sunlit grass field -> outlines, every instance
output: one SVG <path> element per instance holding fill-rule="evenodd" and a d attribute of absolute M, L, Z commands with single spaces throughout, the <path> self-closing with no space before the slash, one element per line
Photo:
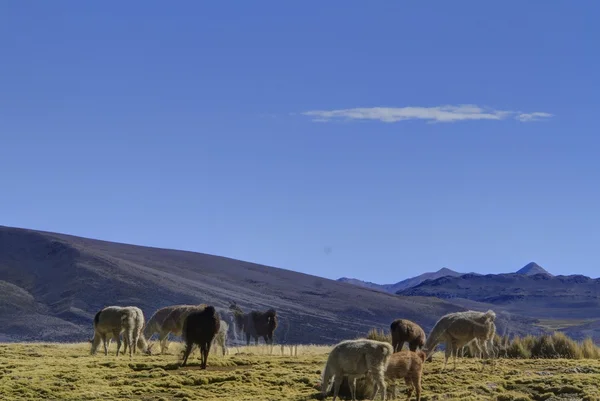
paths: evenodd
<path fill-rule="evenodd" d="M 89 344 L 56 344 L 25 343 L 21 344 L 0 344 L 0 400 L 151 400 L 155 401 L 190 400 L 320 400 L 320 375 L 330 347 L 320 346 L 298 346 L 297 356 L 290 355 L 289 347 L 281 356 L 281 348 L 275 345 L 272 356 L 267 346 L 231 348 L 229 355 L 223 357 L 218 353 L 210 353 L 207 371 L 199 370 L 199 353 L 195 352 L 187 367 L 179 369 L 181 343 L 171 343 L 168 355 L 144 356 L 115 356 L 116 344 L 111 344 L 108 357 L 101 352 L 94 356 L 89 356 Z M 432 362 L 425 365 L 423 383 L 423 400 L 600 400 L 600 360 L 532 359 L 500 359 L 493 373 L 487 365 L 482 373 L 480 360 L 460 359 L 456 371 L 441 372 L 443 358 L 439 352 Z M 403 382 L 399 399 L 405 399 Z"/>

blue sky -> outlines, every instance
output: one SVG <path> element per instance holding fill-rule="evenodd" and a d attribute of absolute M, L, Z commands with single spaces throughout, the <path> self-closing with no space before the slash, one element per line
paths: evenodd
<path fill-rule="evenodd" d="M 595 24 L 600 8 L 597 1 L 411 2 L 191 2 L 54 2 L 10 1 L 0 3 L 0 224 L 69 233 L 114 241 L 207 252 L 334 278 L 347 276 L 387 283 L 443 267 L 486 273 L 513 271 L 534 260 L 555 274 L 582 273 L 598 277 L 600 176 L 598 28 Z"/>

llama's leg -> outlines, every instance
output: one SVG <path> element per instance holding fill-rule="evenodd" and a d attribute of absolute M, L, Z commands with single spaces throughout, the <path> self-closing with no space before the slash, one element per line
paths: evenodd
<path fill-rule="evenodd" d="M 413 377 L 412 380 L 413 385 L 416 391 L 416 393 L 417 401 L 420 401 L 421 399 L 421 393 L 422 389 L 421 380 L 421 376 L 417 376 L 419 377 Z"/>
<path fill-rule="evenodd" d="M 405 383 L 407 387 L 407 401 L 409 401 L 412 395 L 413 391 L 413 386 L 412 381 L 410 377 L 405 377 Z"/>
<path fill-rule="evenodd" d="M 117 350 L 116 354 L 118 357 L 119 353 L 120 349 L 121 349 L 122 341 L 120 336 L 119 333 L 113 333 L 113 337 L 116 339 L 117 345 Z"/>
<path fill-rule="evenodd" d="M 351 399 L 352 401 L 356 401 L 355 393 L 356 391 L 356 384 L 357 378 L 353 376 L 348 376 L 348 383 L 350 390 L 351 395 Z"/>
<path fill-rule="evenodd" d="M 137 351 L 137 343 L 139 336 L 139 332 L 137 331 L 135 333 L 134 331 L 133 341 L 133 345 L 132 343 L 133 349 L 133 350 L 134 355 Z"/>
<path fill-rule="evenodd" d="M 473 346 L 475 348 L 475 352 L 479 355 L 481 356 L 482 368 L 483 371 L 485 365 L 485 361 L 483 358 L 483 353 L 482 348 L 479 343 L 478 341 L 474 341 Z M 485 348 L 485 343 L 482 343 L 483 347 Z M 486 359 L 487 357 L 487 350 L 486 352 Z"/>
<path fill-rule="evenodd" d="M 129 355 L 131 359 L 133 357 L 134 341 L 134 335 L 132 330 L 128 330 L 127 335 L 127 339 L 129 343 Z"/>
<path fill-rule="evenodd" d="M 402 340 L 398 342 L 398 349 L 394 352 L 398 352 L 402 350 L 404 345 L 404 342 L 406 342 Z"/>
<path fill-rule="evenodd" d="M 409 347 L 410 351 L 415 352 L 417 348 L 418 344 L 419 343 L 415 341 L 410 343 L 409 342 Z"/>
<path fill-rule="evenodd" d="M 457 366 L 458 352 L 458 347 L 454 344 L 452 344 L 453 358 L 453 370 L 456 370 Z"/>
<path fill-rule="evenodd" d="M 333 390 L 334 388 L 333 401 L 334 401 L 337 399 L 339 392 L 339 390 L 343 380 L 343 376 L 340 374 L 336 374 L 334 377 L 334 381 Z"/>
<path fill-rule="evenodd" d="M 210 351 L 211 347 L 211 343 L 209 341 L 206 345 L 205 352 L 205 357 L 204 366 L 206 370 L 207 365 L 207 361 Z"/>
<path fill-rule="evenodd" d="M 381 388 L 382 395 L 382 399 L 385 401 L 387 393 L 386 395 L 387 390 L 384 377 L 384 371 L 379 369 L 376 369 L 372 374 L 372 379 L 374 380 L 375 384 L 375 389 L 372 398 L 374 401 L 377 395 Z"/>
<path fill-rule="evenodd" d="M 193 344 L 189 343 L 186 343 L 186 348 L 185 348 L 183 361 L 181 365 L 181 367 L 185 366 L 187 362 L 189 356 L 191 352 Z"/>
<path fill-rule="evenodd" d="M 205 369 L 205 349 L 206 347 L 204 343 L 203 343 L 201 344 L 200 345 L 200 349 L 201 365 L 201 369 Z"/>
<path fill-rule="evenodd" d="M 102 334 L 101 336 L 103 343 L 103 344 L 105 355 L 106 357 L 108 354 L 108 342 L 105 334 Z"/>
<path fill-rule="evenodd" d="M 443 370 L 445 370 L 446 369 L 449 357 L 452 355 L 452 348 L 451 344 L 447 343 L 446 342 L 445 351 L 445 358 L 444 365 L 442 369 Z"/>
<path fill-rule="evenodd" d="M 485 362 L 485 361 L 490 359 L 490 352 L 487 346 L 487 341 L 483 341 L 482 343 L 482 347 L 480 347 L 484 350 L 480 353 L 482 353 L 482 370 L 483 370 Z M 491 367 L 493 371 L 493 354 L 491 357 Z"/>
<path fill-rule="evenodd" d="M 250 341 L 251 335 L 248 333 L 246 333 L 247 345 L 248 347 L 250 343 Z"/>
<path fill-rule="evenodd" d="M 159 335 L 159 341 L 161 349 L 161 354 L 165 354 L 167 349 L 167 341 L 169 333 L 170 332 L 160 332 Z"/>
<path fill-rule="evenodd" d="M 125 355 L 126 353 L 127 347 L 130 347 L 130 343 L 129 345 L 126 337 L 123 338 L 123 343 L 124 347 L 122 351 L 122 355 Z"/>

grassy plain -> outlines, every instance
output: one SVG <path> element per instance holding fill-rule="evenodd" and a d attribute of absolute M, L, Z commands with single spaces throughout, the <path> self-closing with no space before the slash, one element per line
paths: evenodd
<path fill-rule="evenodd" d="M 116 345 L 111 346 L 109 355 L 89 356 L 89 344 L 24 343 L 20 344 L 0 344 L 0 400 L 142 400 L 146 401 L 227 400 L 320 400 L 320 374 L 330 347 L 312 346 L 298 346 L 298 356 L 291 356 L 288 348 L 282 357 L 280 347 L 275 346 L 273 355 L 269 355 L 265 346 L 232 348 L 226 357 L 211 353 L 206 372 L 199 369 L 198 351 L 194 353 L 190 366 L 178 368 L 180 343 L 172 343 L 170 349 L 173 354 L 152 356 L 135 355 L 132 360 L 127 356 L 115 356 Z M 443 357 L 438 352 L 433 362 L 425 365 L 423 384 L 423 400 L 496 400 L 500 401 L 535 400 L 600 400 L 600 360 L 537 359 L 500 359 L 493 373 L 488 366 L 481 372 L 481 362 L 473 359 L 460 359 L 457 371 L 441 372 Z M 401 399 L 405 399 L 404 384 L 400 384 Z"/>

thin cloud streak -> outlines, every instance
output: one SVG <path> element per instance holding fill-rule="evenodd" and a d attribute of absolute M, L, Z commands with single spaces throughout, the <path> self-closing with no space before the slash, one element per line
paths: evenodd
<path fill-rule="evenodd" d="M 519 114 L 516 118 L 520 121 L 523 122 L 538 121 L 546 119 L 552 117 L 553 115 L 549 113 L 541 112 L 535 112 L 531 113 L 523 113 Z"/>
<path fill-rule="evenodd" d="M 433 107 L 404 107 L 398 108 L 386 107 L 357 108 L 334 110 L 316 110 L 303 112 L 302 114 L 313 118 L 313 122 L 326 122 L 334 120 L 373 120 L 390 123 L 408 120 L 425 120 L 429 122 L 453 122 L 471 120 L 504 120 L 513 117 L 519 121 L 524 122 L 536 121 L 548 118 L 552 116 L 552 114 L 542 112 L 526 113 L 485 108 L 474 105 L 464 104 L 466 105 L 448 105 Z"/>

